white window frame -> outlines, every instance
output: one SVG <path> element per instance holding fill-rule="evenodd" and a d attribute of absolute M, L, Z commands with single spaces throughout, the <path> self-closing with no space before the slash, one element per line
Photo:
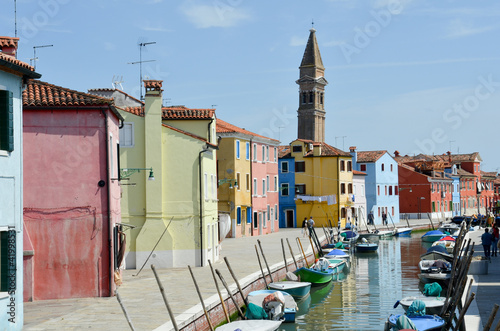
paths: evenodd
<path fill-rule="evenodd" d="M 123 122 L 123 126 L 119 131 L 120 148 L 133 148 L 135 145 L 135 138 L 134 134 L 135 130 L 135 123 L 133 122 Z M 126 142 L 125 135 L 128 130 L 130 133 L 131 144 L 127 144 Z"/>
<path fill-rule="evenodd" d="M 282 161 L 281 164 L 280 169 L 281 173 L 288 173 L 289 171 L 289 162 L 287 161 Z M 286 164 L 286 171 L 283 171 L 283 165 Z"/>
<path fill-rule="evenodd" d="M 277 192 L 278 188 L 278 176 L 274 176 L 274 191 Z"/>

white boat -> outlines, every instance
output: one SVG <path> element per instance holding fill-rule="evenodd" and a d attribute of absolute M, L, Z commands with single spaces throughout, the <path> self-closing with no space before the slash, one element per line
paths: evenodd
<path fill-rule="evenodd" d="M 284 318 L 284 323 L 291 322 L 291 323 L 295 322 L 295 317 L 297 310 L 297 305 L 295 301 L 292 296 L 288 293 L 280 291 L 274 290 L 259 290 L 250 292 L 247 297 L 248 302 L 261 307 L 267 311 L 269 309 L 272 311 L 268 313 L 270 315 L 270 319 L 275 320 Z M 265 303 L 270 296 L 271 293 L 276 299 L 268 300 L 269 305 Z"/>
<path fill-rule="evenodd" d="M 437 260 L 441 259 L 446 261 L 448 262 L 452 262 L 453 260 L 453 255 L 448 253 L 445 247 L 441 246 L 437 245 L 439 246 L 431 246 L 427 251 L 427 252 L 421 255 L 421 260 Z"/>
<path fill-rule="evenodd" d="M 236 330 L 247 331 L 272 331 L 277 330 L 280 326 L 282 322 L 281 320 L 277 321 L 271 320 L 241 320 L 239 321 L 235 321 L 221 326 L 215 329 L 218 331 L 232 331 Z"/>
<path fill-rule="evenodd" d="M 421 272 L 418 276 L 421 281 L 425 283 L 428 282 L 432 282 L 436 281 L 447 282 L 451 277 L 451 270 L 452 266 L 451 263 L 444 260 L 421 260 L 419 263 L 419 267 Z"/>
<path fill-rule="evenodd" d="M 395 236 L 410 236 L 413 229 L 414 228 L 407 227 L 405 228 L 398 228 L 397 227 Z"/>
<path fill-rule="evenodd" d="M 379 238 L 388 238 L 394 236 L 396 232 L 395 230 L 376 230 L 378 231 L 377 235 L 378 233 Z"/>
<path fill-rule="evenodd" d="M 408 308 L 414 300 L 421 300 L 425 305 L 426 310 L 426 314 L 431 315 L 435 315 L 433 314 L 439 315 L 446 299 L 442 297 L 430 297 L 422 295 L 420 296 L 414 296 L 406 297 L 398 301 L 395 307 L 400 304 L 406 312 Z"/>
<path fill-rule="evenodd" d="M 446 234 L 447 233 L 453 236 L 457 236 L 458 235 L 460 231 L 460 227 L 457 224 L 453 223 L 447 223 L 449 224 L 444 224 L 437 229 L 438 230 Z"/>
<path fill-rule="evenodd" d="M 311 287 L 311 282 L 287 281 L 281 281 L 279 282 L 273 282 L 268 285 L 269 289 L 282 291 L 288 293 L 294 297 L 294 299 L 299 300 L 309 295 Z"/>

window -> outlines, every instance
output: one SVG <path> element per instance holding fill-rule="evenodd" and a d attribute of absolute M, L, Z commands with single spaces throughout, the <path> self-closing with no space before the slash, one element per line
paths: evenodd
<path fill-rule="evenodd" d="M 253 216 L 254 214 L 253 220 L 254 224 L 253 226 L 256 230 L 258 227 L 258 215 L 260 215 L 256 212 L 254 212 Z"/>
<path fill-rule="evenodd" d="M 398 186 L 394 186 L 394 194 L 397 195 L 398 195 L 399 191 Z"/>
<path fill-rule="evenodd" d="M 385 170 L 385 166 L 383 162 L 381 165 L 381 171 L 384 171 Z"/>
<path fill-rule="evenodd" d="M 293 146 L 292 147 L 292 152 L 302 152 L 302 145 L 295 145 Z"/>
<path fill-rule="evenodd" d="M 393 169 L 393 164 L 391 164 L 390 166 L 390 170 L 392 173 Z"/>
<path fill-rule="evenodd" d="M 257 179 L 255 177 L 253 180 L 253 187 L 254 195 L 256 196 L 258 193 L 257 183 Z"/>
<path fill-rule="evenodd" d="M 240 159 L 240 141 L 238 140 L 236 140 L 236 158 L 239 159 Z"/>
<path fill-rule="evenodd" d="M 309 103 L 313 103 L 314 97 L 314 95 L 311 91 L 309 94 Z"/>
<path fill-rule="evenodd" d="M 216 191 L 215 187 L 216 189 L 215 182 L 215 176 L 213 173 L 211 176 L 211 193 L 212 199 L 216 200 Z"/>
<path fill-rule="evenodd" d="M 345 171 L 345 162 L 346 161 L 342 160 L 340 162 L 340 171 Z"/>
<path fill-rule="evenodd" d="M 297 194 L 303 195 L 306 194 L 306 185 L 304 184 L 296 184 L 295 186 Z"/>
<path fill-rule="evenodd" d="M 305 162 L 303 161 L 296 161 L 295 164 L 295 172 L 305 172 Z"/>
<path fill-rule="evenodd" d="M 269 162 L 269 146 L 266 146 L 266 161 Z"/>
<path fill-rule="evenodd" d="M 266 194 L 266 180 L 264 179 L 262 179 L 262 195 L 265 196 Z"/>
<path fill-rule="evenodd" d="M 393 187 L 391 186 L 389 186 L 389 195 L 393 195 Z"/>
<path fill-rule="evenodd" d="M 123 127 L 119 129 L 119 137 L 120 147 L 122 147 L 129 148 L 134 147 L 134 123 L 132 122 L 123 122 Z"/>
<path fill-rule="evenodd" d="M 341 209 L 341 218 L 346 218 L 346 210 L 343 206 Z"/>
<path fill-rule="evenodd" d="M 277 192 L 278 186 L 278 176 L 274 176 L 274 191 Z"/>
<path fill-rule="evenodd" d="M 12 152 L 14 149 L 14 130 L 13 107 L 13 93 L 10 91 L 0 90 L 0 149 L 5 151 Z"/>
<path fill-rule="evenodd" d="M 278 209 L 277 204 L 275 204 L 274 209 L 275 220 L 278 220 Z"/>
<path fill-rule="evenodd" d="M 277 160 L 277 149 L 278 148 L 274 147 L 274 161 L 276 164 Z"/>
<path fill-rule="evenodd" d="M 237 225 L 241 225 L 241 207 L 237 207 L 236 210 Z"/>
<path fill-rule="evenodd" d="M 267 220 L 270 221 L 271 217 L 271 212 L 270 205 L 267 205 Z"/>
<path fill-rule="evenodd" d="M 381 186 L 377 185 L 377 195 L 380 195 L 380 187 Z"/>
<path fill-rule="evenodd" d="M 388 192 L 387 187 L 385 184 L 384 188 L 385 186 L 385 194 L 386 196 Z"/>
<path fill-rule="evenodd" d="M 250 174 L 246 174 L 246 191 L 250 191 Z"/>
<path fill-rule="evenodd" d="M 365 195 L 365 188 L 363 183 L 361 186 L 361 190 L 360 195 L 363 196 Z"/>
<path fill-rule="evenodd" d="M 320 95 L 320 104 L 323 104 L 324 102 L 324 95 L 322 92 Z"/>
<path fill-rule="evenodd" d="M 354 184 L 350 183 L 348 185 L 348 194 L 352 194 L 353 192 L 353 185 Z"/>
<path fill-rule="evenodd" d="M 110 156 L 109 154 L 110 162 L 111 174 L 111 178 L 114 178 L 115 176 L 114 158 L 113 155 L 114 148 L 113 143 L 113 137 L 110 133 L 109 140 L 109 148 Z M 118 156 L 119 158 L 119 155 Z"/>
<path fill-rule="evenodd" d="M 352 172 L 352 161 L 347 161 L 347 170 L 348 172 Z"/>
<path fill-rule="evenodd" d="M 346 193 L 346 190 L 345 183 L 341 183 L 340 186 L 340 190 L 341 192 L 339 193 L 344 194 Z"/>
<path fill-rule="evenodd" d="M 301 97 L 302 101 L 301 99 L 302 104 L 305 104 L 306 102 L 306 93 L 302 93 L 302 99 Z"/>
<path fill-rule="evenodd" d="M 281 186 L 281 196 L 288 196 L 289 194 L 289 184 L 287 183 L 282 183 Z"/>
<path fill-rule="evenodd" d="M 283 161 L 281 164 L 281 172 L 284 173 L 288 173 L 288 163 L 287 161 Z"/>
<path fill-rule="evenodd" d="M 392 207 L 392 216 L 396 215 L 395 214 L 395 209 L 393 205 Z"/>
<path fill-rule="evenodd" d="M 364 171 L 362 172 L 366 171 L 366 164 L 361 164 L 360 167 L 360 171 Z"/>
<path fill-rule="evenodd" d="M 262 149 L 262 162 L 265 162 L 265 158 L 266 160 L 265 155 L 265 147 L 263 144 Z"/>
<path fill-rule="evenodd" d="M 246 160 L 250 160 L 250 143 L 248 142 L 246 142 Z"/>
<path fill-rule="evenodd" d="M 270 177 L 268 174 L 266 177 L 266 191 L 269 192 L 270 190 Z"/>
<path fill-rule="evenodd" d="M 253 144 L 253 160 L 256 161 L 257 161 L 257 145 L 255 144 Z"/>
<path fill-rule="evenodd" d="M 240 173 L 236 173 L 236 183 L 235 185 L 238 191 L 239 191 L 242 185 L 241 186 L 241 182 Z"/>

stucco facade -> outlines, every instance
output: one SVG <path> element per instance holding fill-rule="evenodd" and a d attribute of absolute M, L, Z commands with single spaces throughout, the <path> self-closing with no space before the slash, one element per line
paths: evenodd
<path fill-rule="evenodd" d="M 279 215 L 280 222 L 279 226 L 282 228 L 290 228 L 302 226 L 302 219 L 297 220 L 295 198 L 295 194 L 296 190 L 295 185 L 295 162 L 293 157 L 291 157 L 290 146 L 279 146 L 279 163 L 278 167 L 279 175 L 279 199 L 280 217 Z"/>
<path fill-rule="evenodd" d="M 23 167 L 22 102 L 23 80 L 30 78 L 40 78 L 40 74 L 35 73 L 33 67 L 16 59 L 15 55 L 19 38 L 0 37 L 0 135 L 0 258 L 2 262 L 0 273 L 0 330 L 22 330 L 24 317 L 23 302 L 23 213 Z"/>
<path fill-rule="evenodd" d="M 122 222 L 129 224 L 125 229 L 127 236 L 127 248 L 125 256 L 125 265 L 127 269 L 141 268 L 146 262 L 161 268 L 179 267 L 188 265 L 205 266 L 208 260 L 217 261 L 219 254 L 219 242 L 217 216 L 216 140 L 215 133 L 216 118 L 214 110 L 200 110 L 181 107 L 162 108 L 162 81 L 145 81 L 146 95 L 144 107 L 128 107 L 120 113 L 125 117 L 122 135 L 127 137 L 128 144 L 120 147 L 120 167 L 124 175 L 130 169 L 142 169 L 140 173 L 131 174 L 128 180 L 122 179 Z M 154 173 L 154 180 L 149 180 L 150 168 Z"/>

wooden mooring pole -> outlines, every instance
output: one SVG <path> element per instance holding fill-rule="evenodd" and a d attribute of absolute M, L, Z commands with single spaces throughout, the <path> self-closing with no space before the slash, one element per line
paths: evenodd
<path fill-rule="evenodd" d="M 151 268 L 154 274 L 160 290 L 163 299 L 170 317 L 173 326 L 175 331 L 179 330 L 177 325 L 176 322 L 175 317 L 171 309 L 166 296 L 164 288 L 159 277 L 157 273 L 154 265 L 151 265 Z"/>
<path fill-rule="evenodd" d="M 214 328 L 211 321 L 208 311 L 207 311 L 204 303 L 203 298 L 200 291 L 197 283 L 191 268 L 188 264 L 188 268 L 191 275 L 197 292 L 203 309 L 205 315 L 211 331 L 214 331 Z"/>

